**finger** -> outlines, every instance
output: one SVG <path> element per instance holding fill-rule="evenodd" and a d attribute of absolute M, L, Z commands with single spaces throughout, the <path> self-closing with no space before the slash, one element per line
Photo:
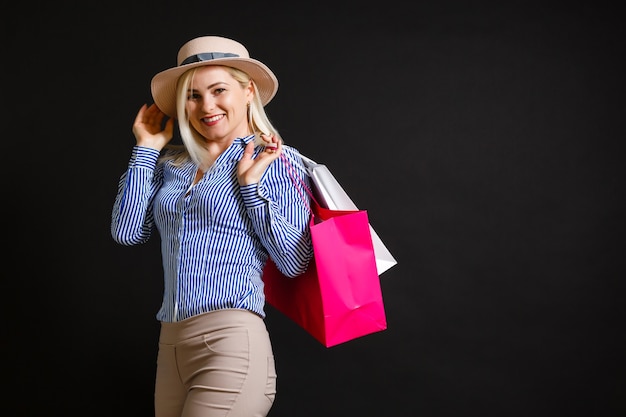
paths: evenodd
<path fill-rule="evenodd" d="M 271 144 L 272 142 L 273 135 L 269 134 L 271 135 L 265 134 L 261 134 L 261 137 L 264 142 L 266 142 L 266 146 L 267 144 Z"/>
<path fill-rule="evenodd" d="M 278 149 L 278 142 L 275 136 L 273 135 L 266 135 L 263 140 L 266 140 L 265 150 L 270 153 L 276 152 Z"/>
<path fill-rule="evenodd" d="M 152 104 L 149 110 L 150 110 L 149 115 L 151 120 L 150 121 L 160 125 L 160 124 L 165 116 L 165 114 L 155 105 L 157 104 Z"/>
<path fill-rule="evenodd" d="M 281 142 L 274 137 L 272 143 L 268 144 L 265 148 L 268 152 L 269 153 L 280 153 L 282 146 Z"/>
<path fill-rule="evenodd" d="M 140 123 L 143 117 L 143 116 L 147 109 L 147 105 L 144 103 L 139 110 L 137 114 L 135 119 L 134 124 L 136 124 Z"/>
<path fill-rule="evenodd" d="M 173 118 L 169 118 L 166 122 L 164 129 L 164 132 L 168 135 L 166 136 L 171 137 L 173 136 L 174 124 L 174 120 Z"/>
<path fill-rule="evenodd" d="M 249 142 L 245 147 L 244 149 L 244 153 L 242 159 L 252 159 L 252 158 L 254 151 L 254 144 L 253 142 Z"/>

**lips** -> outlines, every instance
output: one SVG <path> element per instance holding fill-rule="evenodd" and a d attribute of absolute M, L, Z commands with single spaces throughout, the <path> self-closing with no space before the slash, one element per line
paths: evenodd
<path fill-rule="evenodd" d="M 225 117 L 222 113 L 222 115 L 217 115 L 209 117 L 202 118 L 203 123 L 204 123 L 208 125 L 214 124 L 219 121 L 221 120 Z"/>

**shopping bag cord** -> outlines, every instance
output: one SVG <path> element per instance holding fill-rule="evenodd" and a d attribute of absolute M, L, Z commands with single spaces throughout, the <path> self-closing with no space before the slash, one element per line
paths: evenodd
<path fill-rule="evenodd" d="M 300 196 L 307 206 L 310 212 L 313 213 L 309 203 L 302 193 L 300 187 L 304 188 L 304 189 L 312 200 L 318 205 L 319 205 L 315 197 L 310 189 L 298 174 L 294 170 L 292 164 L 288 160 L 282 152 L 280 156 L 287 169 L 288 173 Z"/>

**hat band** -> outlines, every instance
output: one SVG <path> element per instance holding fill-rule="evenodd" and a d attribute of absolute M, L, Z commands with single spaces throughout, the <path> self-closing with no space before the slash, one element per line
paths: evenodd
<path fill-rule="evenodd" d="M 214 53 L 203 53 L 197 54 L 190 56 L 183 61 L 180 65 L 184 65 L 192 63 L 207 61 L 221 58 L 236 57 L 240 56 L 236 54 L 230 53 L 212 52 Z"/>

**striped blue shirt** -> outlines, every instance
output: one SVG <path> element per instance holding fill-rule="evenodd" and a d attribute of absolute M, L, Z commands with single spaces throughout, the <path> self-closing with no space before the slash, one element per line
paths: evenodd
<path fill-rule="evenodd" d="M 248 309 L 265 318 L 265 302 L 262 272 L 269 255 L 286 276 L 295 277 L 304 272 L 312 256 L 312 249 L 309 226 L 308 195 L 293 184 L 299 178 L 310 184 L 297 150 L 283 145 L 283 154 L 290 163 L 277 159 L 270 165 L 259 183 L 241 186 L 237 182 L 236 167 L 243 154 L 244 147 L 254 136 L 236 139 L 231 146 L 221 154 L 199 182 L 193 186 L 197 165 L 190 160 L 177 167 L 170 161 L 159 162 L 160 151 L 135 145 L 127 169 L 120 178 L 117 195 L 113 206 L 111 232 L 114 240 L 123 245 L 135 245 L 145 243 L 156 228 L 160 236 L 164 278 L 163 302 L 156 316 L 159 321 L 172 322 L 210 311 L 226 308 Z M 257 146 L 255 156 L 263 149 Z"/>

